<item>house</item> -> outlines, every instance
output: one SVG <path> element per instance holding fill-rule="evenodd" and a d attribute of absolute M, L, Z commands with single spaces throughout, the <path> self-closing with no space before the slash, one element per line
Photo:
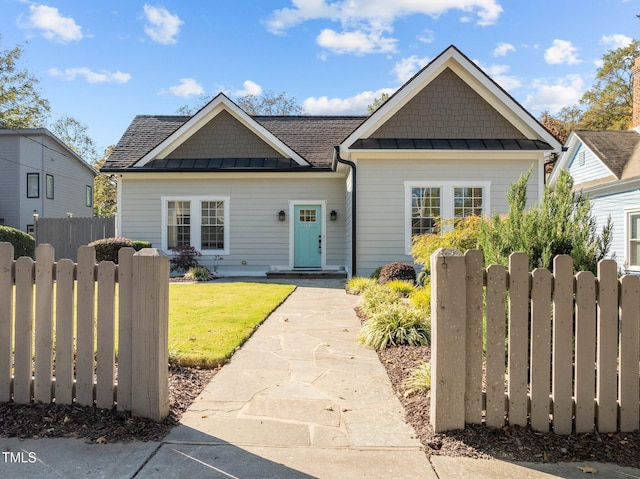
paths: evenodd
<path fill-rule="evenodd" d="M 589 196 L 598 231 L 611 219 L 613 226 L 611 247 L 608 256 L 615 259 L 623 272 L 640 273 L 640 58 L 637 58 L 633 70 L 633 118 L 632 129 L 619 131 L 611 130 L 575 130 L 571 132 L 549 178 L 549 184 L 553 187 L 561 170 L 568 170 L 574 181 L 574 190 Z"/>
<path fill-rule="evenodd" d="M 29 232 L 33 231 L 34 215 L 44 218 L 66 217 L 70 213 L 76 216 L 93 216 L 93 179 L 98 173 L 47 129 L 0 129 L 0 224 Z"/>
<path fill-rule="evenodd" d="M 249 116 L 222 93 L 193 116 L 136 116 L 102 169 L 118 178 L 118 232 L 123 236 L 149 241 L 166 252 L 175 246 L 192 245 L 203 253 L 205 262 L 219 255 L 224 259 L 220 271 L 228 275 L 263 275 L 268 271 L 302 269 L 343 270 L 348 274 L 369 275 L 374 269 L 391 261 L 410 261 L 411 236 L 431 231 L 435 219 L 507 211 L 506 191 L 511 183 L 533 166 L 529 186 L 531 202 L 538 201 L 543 191 L 545 161 L 562 147 L 557 140 L 509 95 L 453 45 L 413 77 L 369 117 L 311 116 Z"/>

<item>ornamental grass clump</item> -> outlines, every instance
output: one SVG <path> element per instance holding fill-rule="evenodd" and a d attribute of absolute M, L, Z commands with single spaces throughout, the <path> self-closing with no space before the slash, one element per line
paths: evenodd
<path fill-rule="evenodd" d="M 414 282 L 405 280 L 396 279 L 389 281 L 384 285 L 386 286 L 394 291 L 396 291 L 401 297 L 405 298 L 409 297 L 416 288 Z"/>
<path fill-rule="evenodd" d="M 361 295 L 360 311 L 365 317 L 370 317 L 384 307 L 390 304 L 398 302 L 400 298 L 399 293 L 384 285 L 375 284 L 364 290 Z"/>
<path fill-rule="evenodd" d="M 365 290 L 375 285 L 377 285 L 377 281 L 374 279 L 363 277 L 351 277 L 346 284 L 345 288 L 347 293 L 351 294 L 358 295 L 362 294 Z"/>
<path fill-rule="evenodd" d="M 415 390 L 430 390 L 431 386 L 431 368 L 430 363 L 423 362 L 422 360 L 421 364 L 412 371 L 410 376 L 405 379 L 403 383 L 407 387 L 411 388 Z"/>
<path fill-rule="evenodd" d="M 401 303 L 392 303 L 384 306 L 365 321 L 358 335 L 358 341 L 379 350 L 385 349 L 390 346 L 409 345 L 413 346 L 426 345 L 430 344 L 430 322 L 420 312 Z"/>
<path fill-rule="evenodd" d="M 208 281 L 213 279 L 211 272 L 207 268 L 203 266 L 197 266 L 189 269 L 183 278 L 195 281 Z"/>

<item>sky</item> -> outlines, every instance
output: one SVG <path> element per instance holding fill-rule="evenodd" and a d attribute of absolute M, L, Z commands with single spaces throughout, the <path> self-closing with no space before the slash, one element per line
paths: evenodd
<path fill-rule="evenodd" d="M 604 53 L 640 38 L 640 0 L 255 0 L 107 1 L 49 0 L 42 3 L 25 0 L 0 0 L 0 50 L 23 47 L 20 65 L 39 79 L 40 94 L 51 102 L 51 121 L 68 115 L 88 126 L 88 133 L 101 150 L 116 143 L 136 114 L 174 115 L 180 107 L 198 105 L 198 97 L 223 92 L 233 100 L 239 96 L 270 91 L 294 97 L 309 115 L 363 115 L 376 96 L 394 91 L 450 45 L 455 45 L 536 117 L 544 110 L 554 113 L 576 102 L 593 83 Z"/>

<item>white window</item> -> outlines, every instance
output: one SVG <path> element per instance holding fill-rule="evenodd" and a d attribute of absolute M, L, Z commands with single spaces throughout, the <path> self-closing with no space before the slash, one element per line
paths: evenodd
<path fill-rule="evenodd" d="M 640 210 L 636 210 L 627 212 L 627 255 L 625 263 L 625 269 L 640 270 Z"/>
<path fill-rule="evenodd" d="M 162 248 L 167 251 L 178 246 L 191 246 L 205 254 L 229 254 L 229 197 L 162 197 Z"/>
<path fill-rule="evenodd" d="M 409 255 L 413 236 L 435 232 L 435 223 L 439 220 L 444 221 L 476 215 L 480 216 L 489 213 L 490 182 L 484 182 L 424 181 L 406 181 L 405 186 L 405 225 L 406 251 Z"/>

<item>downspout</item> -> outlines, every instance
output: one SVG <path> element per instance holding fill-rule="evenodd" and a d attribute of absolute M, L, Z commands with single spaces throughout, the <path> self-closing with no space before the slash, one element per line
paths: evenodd
<path fill-rule="evenodd" d="M 351 228 L 352 249 L 351 268 L 351 275 L 355 277 L 356 273 L 357 257 L 356 253 L 357 249 L 357 227 L 356 229 L 357 219 L 357 197 L 356 164 L 351 161 L 342 159 L 340 155 L 339 147 L 335 146 L 337 162 L 347 165 L 351 168 L 352 176 L 352 194 L 351 203 L 352 207 Z"/>

